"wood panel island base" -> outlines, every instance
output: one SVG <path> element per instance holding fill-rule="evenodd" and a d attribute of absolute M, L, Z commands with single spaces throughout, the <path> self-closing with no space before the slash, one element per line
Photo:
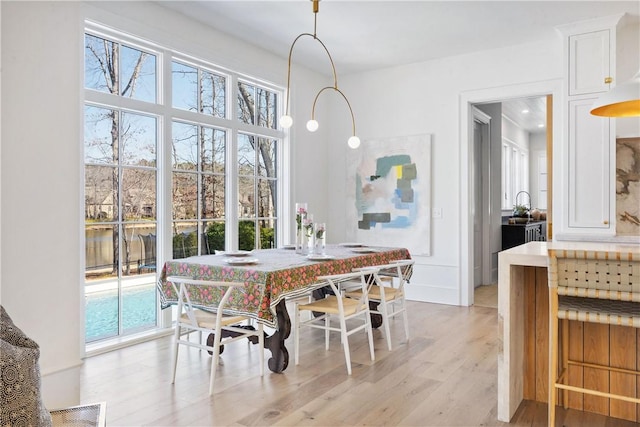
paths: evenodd
<path fill-rule="evenodd" d="M 577 242 L 531 242 L 499 253 L 498 307 L 498 333 L 500 341 L 498 353 L 498 420 L 509 422 L 523 399 L 544 402 L 548 402 L 548 324 L 549 320 L 547 270 L 548 249 L 592 250 L 597 251 L 640 251 L 640 246 L 632 244 Z M 620 368 L 640 369 L 640 329 L 622 326 L 617 326 L 569 321 L 570 358 L 587 362 L 595 362 Z M 623 393 L 632 396 L 640 396 L 640 378 L 629 374 L 572 366 L 569 370 L 569 384 L 589 386 L 601 391 Z M 640 423 L 640 404 L 631 403 L 568 391 L 568 408 L 606 415 Z"/>

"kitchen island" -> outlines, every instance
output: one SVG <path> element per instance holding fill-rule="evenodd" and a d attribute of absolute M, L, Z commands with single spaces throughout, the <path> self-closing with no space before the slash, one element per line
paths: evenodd
<path fill-rule="evenodd" d="M 498 420 L 509 422 L 523 399 L 547 402 L 548 388 L 548 298 L 547 267 L 548 249 L 640 252 L 640 245 L 634 244 L 582 242 L 530 242 L 499 253 L 498 302 L 498 334 L 500 341 L 498 352 Z M 618 364 L 634 364 L 630 367 L 640 368 L 640 330 L 628 327 L 588 324 L 571 321 L 569 334 L 576 339 L 571 348 L 584 354 L 576 356 L 586 361 L 596 358 Z M 577 393 L 569 393 L 569 407 L 633 421 L 640 421 L 640 405 L 592 396 L 585 397 Z M 623 377 L 610 378 L 607 372 L 587 372 L 587 368 L 576 368 L 576 372 L 570 372 L 570 380 L 591 382 L 602 388 L 625 387 L 640 393 L 640 379 Z M 582 344 L 582 330 L 589 330 L 590 342 Z"/>

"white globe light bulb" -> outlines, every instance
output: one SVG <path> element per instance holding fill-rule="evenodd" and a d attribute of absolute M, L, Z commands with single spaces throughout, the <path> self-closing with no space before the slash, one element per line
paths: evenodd
<path fill-rule="evenodd" d="M 293 121 L 292 117 L 287 115 L 283 115 L 280 119 L 280 123 L 281 127 L 286 129 L 291 127 L 293 123 Z"/>
<path fill-rule="evenodd" d="M 348 146 L 353 149 L 355 149 L 359 147 L 360 145 L 360 141 L 359 137 L 355 136 L 351 136 L 348 140 Z"/>
<path fill-rule="evenodd" d="M 312 119 L 308 121 L 306 125 L 308 131 L 313 132 L 314 132 L 318 129 L 319 125 L 317 121 L 313 119 Z"/>

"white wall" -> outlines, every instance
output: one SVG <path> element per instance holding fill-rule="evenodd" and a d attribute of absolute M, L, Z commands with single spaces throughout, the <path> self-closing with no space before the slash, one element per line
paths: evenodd
<path fill-rule="evenodd" d="M 80 225 L 81 219 L 78 194 L 81 187 L 79 140 L 81 124 L 79 87 L 81 40 L 79 7 L 73 3 L 27 3 L 2 2 L 2 48 L 3 62 L 2 85 L 2 208 L 2 304 L 19 327 L 39 344 L 41 349 L 40 363 L 45 392 L 49 391 L 46 376 L 61 382 L 69 381 L 63 396 L 55 392 L 48 394 L 47 406 L 54 407 L 76 402 L 79 397 L 79 384 L 76 378 L 81 355 L 81 304 L 79 282 Z"/>
<path fill-rule="evenodd" d="M 431 219 L 432 231 L 432 257 L 416 257 L 415 273 L 407 294 L 414 299 L 453 304 L 466 304 L 471 302 L 470 292 L 465 289 L 469 268 L 467 193 L 468 183 L 460 178 L 468 176 L 467 171 L 461 169 L 461 163 L 466 167 L 468 154 L 466 137 L 461 139 L 460 129 L 466 125 L 459 120 L 468 117 L 463 100 L 484 102 L 514 97 L 554 94 L 554 147 L 563 147 L 565 131 L 562 93 L 563 62 L 562 41 L 559 35 L 556 40 L 540 42 L 464 55 L 341 77 L 341 87 L 349 96 L 355 112 L 361 139 L 432 133 L 432 207 L 442 209 L 442 219 Z M 618 81 L 629 79 L 639 68 L 638 45 L 640 26 L 633 24 L 620 29 L 618 37 Z M 337 166 L 330 178 L 330 189 L 336 199 L 341 199 L 348 189 L 344 188 L 345 176 L 345 145 L 339 138 L 331 137 L 329 164 Z M 616 119 L 618 136 L 640 136 L 640 118 Z M 337 206 L 332 213 L 331 228 L 345 233 L 344 209 Z M 334 129 L 348 126 L 344 112 L 334 114 Z M 561 191 L 561 182 L 554 182 L 554 197 L 567 198 Z M 554 155 L 555 162 L 567 160 Z M 554 215 L 563 213 L 556 207 Z"/>
<path fill-rule="evenodd" d="M 350 97 L 358 124 L 360 138 L 366 143 L 366 138 L 399 136 L 428 133 L 432 134 L 432 207 L 442 209 L 443 218 L 431 219 L 432 241 L 432 257 L 416 257 L 415 273 L 408 291 L 410 298 L 453 304 L 462 303 L 461 282 L 461 219 L 466 219 L 466 212 L 461 216 L 461 163 L 462 143 L 459 133 L 460 97 L 464 92 L 562 78 L 562 43 L 558 42 L 537 43 L 453 57 L 365 73 L 353 76 L 341 76 L 341 88 Z M 329 160 L 335 172 L 329 177 L 330 189 L 338 201 L 346 195 L 345 156 L 346 145 L 338 138 L 331 138 Z M 331 228 L 345 233 L 344 208 L 336 205 L 330 223 Z M 334 115 L 335 129 L 349 126 L 339 121 L 345 119 L 341 112 Z"/>
<path fill-rule="evenodd" d="M 83 268 L 80 257 L 83 253 L 82 144 L 83 25 L 85 17 L 211 61 L 216 64 L 286 86 L 286 52 L 279 58 L 213 31 L 154 4 L 139 2 L 112 2 L 84 4 L 80 2 L 24 2 L 2 1 L 0 5 L 2 24 L 2 114 L 1 203 L 2 209 L 0 275 L 1 302 L 20 328 L 40 345 L 43 392 L 47 408 L 63 407 L 79 403 L 79 368 L 84 349 L 83 328 Z M 304 128 L 315 92 L 309 88 L 326 86 L 327 79 L 302 68 L 296 68 L 293 73 L 292 108 L 295 124 L 291 132 L 291 159 L 284 174 L 296 176 L 284 197 L 288 199 L 306 200 L 319 217 L 326 216 L 326 151 L 323 145 L 326 135 L 322 129 L 309 139 Z M 295 97 L 303 97 L 305 102 L 297 102 Z"/>

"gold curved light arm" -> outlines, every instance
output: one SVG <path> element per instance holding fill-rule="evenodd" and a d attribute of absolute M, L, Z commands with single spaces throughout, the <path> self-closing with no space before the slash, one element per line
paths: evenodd
<path fill-rule="evenodd" d="M 346 103 L 349 109 L 351 115 L 352 123 L 352 135 L 356 136 L 356 131 L 355 120 L 352 108 L 349 101 L 342 91 L 336 87 L 328 86 L 323 88 L 317 93 L 313 103 L 311 117 L 313 121 L 315 118 L 315 109 L 317 101 L 319 97 L 322 92 L 328 89 L 332 89 L 337 92 L 342 96 Z"/>
<path fill-rule="evenodd" d="M 334 86 L 337 90 L 338 85 L 337 80 L 337 75 L 334 62 L 326 46 L 315 34 L 307 33 L 302 33 L 296 37 L 290 48 L 288 59 L 287 86 L 287 91 L 285 107 L 285 114 L 289 115 L 289 104 L 290 90 L 291 72 L 292 56 L 294 48 L 297 42 L 301 37 L 305 36 L 309 36 L 320 43 L 320 44 L 324 49 L 329 59 L 332 69 L 334 80 Z"/>

